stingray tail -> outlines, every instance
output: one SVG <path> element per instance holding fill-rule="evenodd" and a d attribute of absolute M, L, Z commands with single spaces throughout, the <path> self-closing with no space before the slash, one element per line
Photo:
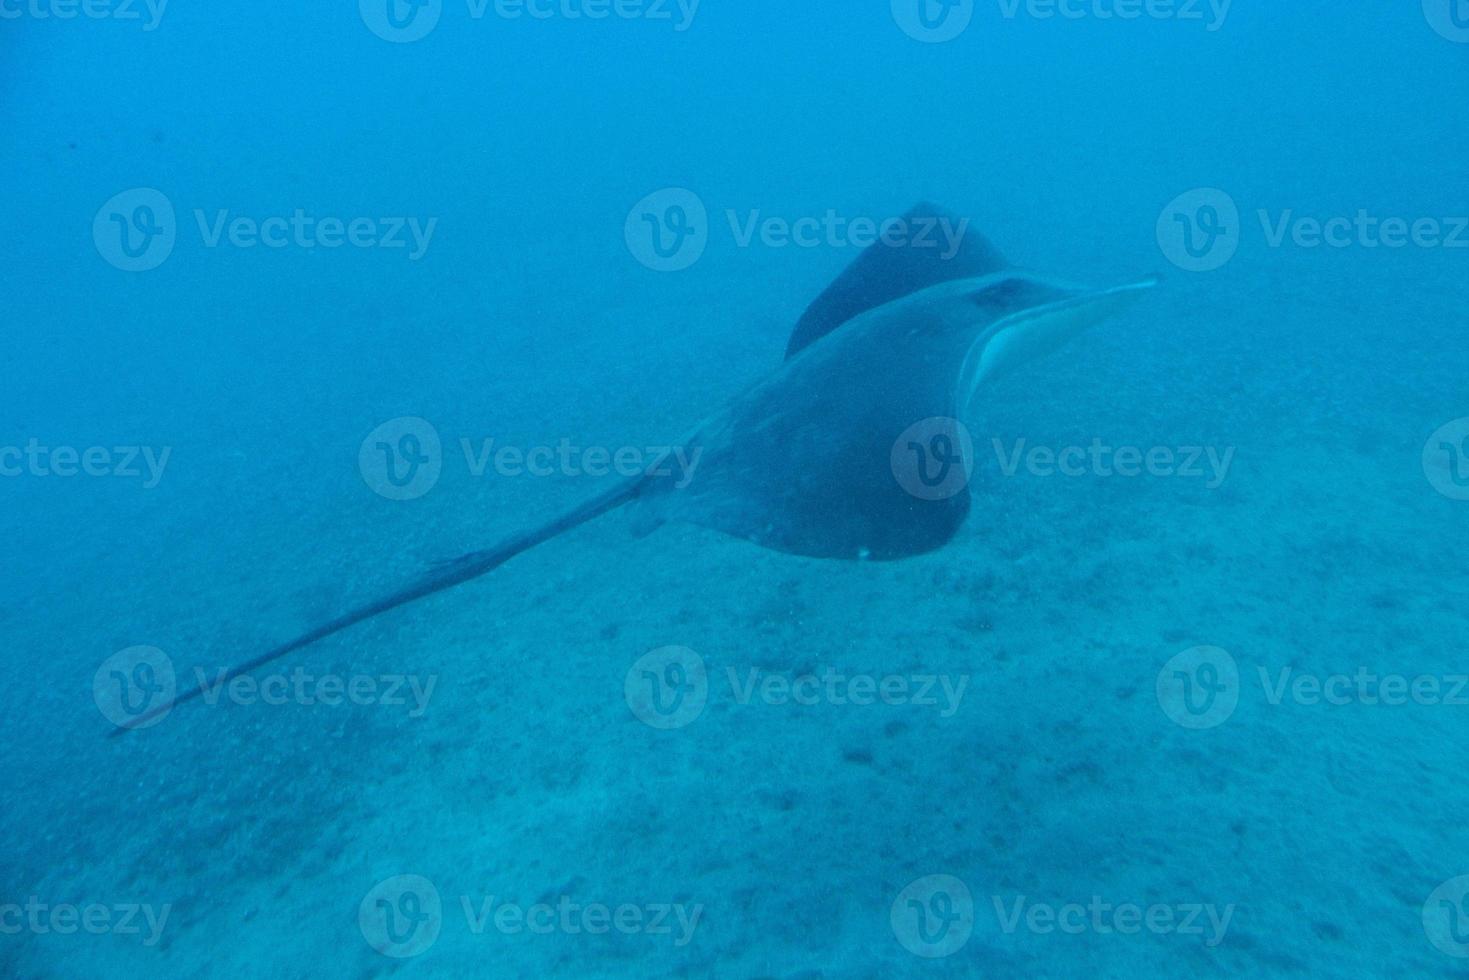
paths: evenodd
<path fill-rule="evenodd" d="M 635 497 L 643 486 L 644 478 L 638 478 L 618 486 L 539 528 L 507 539 L 491 548 L 473 552 L 438 564 L 431 571 L 405 587 L 352 610 L 293 639 L 229 669 L 207 686 L 203 683 L 145 712 L 109 734 L 114 737 L 138 727 L 203 694 L 206 690 L 223 684 L 359 623 L 394 609 L 484 575 L 518 555 L 561 534 L 617 508 Z"/>

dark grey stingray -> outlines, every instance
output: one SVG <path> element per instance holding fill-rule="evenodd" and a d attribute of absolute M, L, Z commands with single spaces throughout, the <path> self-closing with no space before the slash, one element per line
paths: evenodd
<path fill-rule="evenodd" d="M 624 504 L 634 503 L 648 523 L 687 520 L 785 552 L 822 558 L 890 560 L 932 551 L 953 538 L 971 508 L 969 492 L 928 494 L 907 482 L 895 460 L 930 449 L 929 439 L 942 439 L 951 463 L 970 450 L 958 437 L 958 422 L 976 391 L 1001 373 L 1045 353 L 1140 296 L 1152 279 L 1100 291 L 1076 287 L 1012 269 L 989 243 L 971 231 L 954 254 L 915 234 L 910 245 L 875 244 L 863 253 L 799 320 L 783 366 L 695 429 L 682 444 L 702 454 L 691 480 L 680 488 L 659 464 L 542 527 L 438 566 L 408 587 L 347 613 L 230 670 L 226 681 L 374 616 L 485 574 L 513 557 Z M 950 218 L 934 207 L 922 204 L 906 215 L 911 228 Z M 134 728 L 203 692 L 198 687 L 134 719 Z M 957 459 L 967 472 L 971 458 Z"/>

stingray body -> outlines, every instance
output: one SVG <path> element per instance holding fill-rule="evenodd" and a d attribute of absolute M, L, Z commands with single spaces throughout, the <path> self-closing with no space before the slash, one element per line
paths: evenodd
<path fill-rule="evenodd" d="M 991 244 L 970 231 L 952 255 L 920 245 L 879 242 L 865 251 L 808 309 L 792 334 L 785 363 L 770 378 L 744 392 L 691 433 L 684 444 L 701 453 L 696 474 L 680 486 L 658 465 L 541 527 L 438 566 L 406 587 L 349 612 L 230 670 L 225 679 L 243 674 L 371 617 L 485 574 L 522 552 L 625 504 L 634 504 L 647 524 L 678 520 L 696 523 L 781 551 L 820 558 L 887 560 L 929 552 L 948 542 L 963 524 L 970 508 L 970 493 L 918 494 L 900 478 L 894 460 L 929 449 L 926 438 L 941 439 L 950 452 L 972 452 L 956 435 L 969 401 L 993 378 L 1059 346 L 1082 329 L 1123 308 L 1154 283 L 1151 279 L 1097 291 L 1014 270 Z M 137 717 L 127 731 L 202 693 L 198 687 Z M 911 227 L 948 218 L 931 205 L 919 205 L 905 217 Z M 904 435 L 929 421 L 941 428 L 909 444 Z"/>

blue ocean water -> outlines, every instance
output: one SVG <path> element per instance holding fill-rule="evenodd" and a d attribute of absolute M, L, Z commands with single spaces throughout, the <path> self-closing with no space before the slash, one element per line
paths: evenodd
<path fill-rule="evenodd" d="M 1449 0 L 1353 5 L 1104 0 L 903 0 L 797 5 L 755 0 L 365 0 L 311 6 L 0 0 L 0 133 L 4 382 L 0 389 L 0 661 L 9 684 L 0 770 L 0 974 L 18 977 L 382 977 L 1459 976 L 1469 961 L 1469 840 L 1462 831 L 1469 456 L 1467 3 Z M 864 251 L 922 200 L 989 240 L 1032 280 L 1102 289 L 1159 277 L 1146 295 L 1053 351 L 981 383 L 955 428 L 894 441 L 892 490 L 913 445 L 923 479 L 962 457 L 958 485 L 908 484 L 914 515 L 946 493 L 969 495 L 969 518 L 945 546 L 890 562 L 814 557 L 759 545 L 791 508 L 760 510 L 745 537 L 627 507 L 571 529 L 476 579 L 355 625 L 226 684 L 221 672 L 473 552 L 532 531 L 668 456 L 670 478 L 766 473 L 768 459 L 722 461 L 702 422 L 774 376 L 801 311 Z M 817 420 L 895 389 L 900 358 L 877 352 L 869 388 L 799 385 Z M 815 473 L 840 455 L 844 430 L 798 426 Z M 203 680 L 207 694 L 138 723 Z"/>

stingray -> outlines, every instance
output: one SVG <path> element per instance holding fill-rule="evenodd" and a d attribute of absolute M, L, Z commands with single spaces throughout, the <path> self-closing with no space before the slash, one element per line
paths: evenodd
<path fill-rule="evenodd" d="M 1013 268 L 990 242 L 930 204 L 919 204 L 902 219 L 913 236 L 886 235 L 864 250 L 808 308 L 794 327 L 782 366 L 693 430 L 682 445 L 701 451 L 697 470 L 675 480 L 661 458 L 641 473 L 537 528 L 437 565 L 399 590 L 367 603 L 232 668 L 215 681 L 226 682 L 377 615 L 485 575 L 516 556 L 618 508 L 631 505 L 645 531 L 671 520 L 691 522 L 782 552 L 823 559 L 894 560 L 935 551 L 951 540 L 964 523 L 972 504 L 967 482 L 974 452 L 958 419 L 968 413 L 971 401 L 995 379 L 1056 348 L 1092 324 L 1124 308 L 1157 282 L 1152 277 L 1101 290 L 1079 286 Z M 203 684 L 143 713 L 113 735 L 140 726 L 205 691 Z M 956 248 L 940 248 L 920 231 L 943 223 L 966 230 Z"/>

